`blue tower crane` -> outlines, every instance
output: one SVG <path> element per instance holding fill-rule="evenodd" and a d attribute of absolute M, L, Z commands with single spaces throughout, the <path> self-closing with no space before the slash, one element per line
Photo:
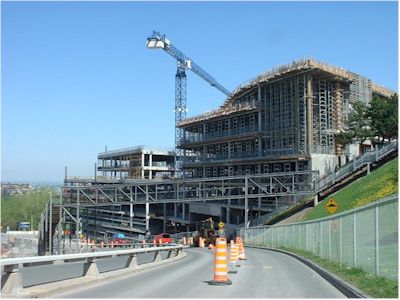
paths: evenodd
<path fill-rule="evenodd" d="M 220 84 L 210 75 L 174 46 L 165 36 L 158 32 L 153 31 L 152 35 L 147 38 L 147 47 L 150 49 L 155 49 L 159 48 L 164 50 L 177 61 L 177 72 L 175 76 L 175 171 L 180 171 L 185 155 L 184 150 L 178 148 L 178 146 L 184 137 L 184 133 L 182 129 L 178 128 L 178 123 L 186 118 L 186 69 L 190 70 L 206 81 L 212 86 L 216 88 L 226 95 L 230 95 L 230 92 Z"/>

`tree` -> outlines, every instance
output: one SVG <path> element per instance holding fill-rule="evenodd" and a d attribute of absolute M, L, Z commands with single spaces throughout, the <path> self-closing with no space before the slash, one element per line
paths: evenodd
<path fill-rule="evenodd" d="M 370 124 L 372 136 L 376 136 L 382 144 L 386 139 L 390 141 L 393 138 L 397 137 L 398 133 L 398 96 L 399 95 L 395 94 L 389 98 L 374 97 L 371 102 L 370 106 L 368 109 L 367 115 L 370 120 Z"/>
<path fill-rule="evenodd" d="M 370 119 L 368 113 L 368 106 L 363 102 L 359 101 L 355 101 L 351 103 L 352 109 L 349 115 L 347 123 L 347 131 L 345 131 L 351 138 L 351 142 L 357 142 L 361 144 L 365 142 L 365 141 L 373 136 L 370 125 L 371 124 Z"/>
<path fill-rule="evenodd" d="M 350 132 L 343 130 L 334 134 L 335 142 L 336 146 L 337 144 L 337 154 L 342 154 L 343 148 L 346 145 L 350 144 L 352 140 L 352 135 Z"/>

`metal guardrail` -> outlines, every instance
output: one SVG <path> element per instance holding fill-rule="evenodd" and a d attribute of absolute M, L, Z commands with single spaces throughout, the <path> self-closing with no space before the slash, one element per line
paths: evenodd
<path fill-rule="evenodd" d="M 378 161 L 389 152 L 398 148 L 398 141 L 391 143 L 384 146 L 380 149 L 376 149 L 375 151 L 370 151 L 356 157 L 338 170 L 337 172 L 333 172 L 329 174 L 317 181 L 315 186 L 317 192 L 321 191 L 325 188 L 328 187 L 343 179 L 352 173 L 361 168 L 377 161 Z"/>
<path fill-rule="evenodd" d="M 156 262 L 162 261 L 161 251 L 168 251 L 168 257 L 163 261 L 173 259 L 182 253 L 183 245 L 177 245 L 175 246 L 163 246 L 138 249 L 121 250 L 85 253 L 47 256 L 0 259 L 0 267 L 4 269 L 4 274 L 2 277 L 2 287 L 1 291 L 3 296 L 5 294 L 10 295 L 14 295 L 23 289 L 21 272 L 19 271 L 21 265 L 25 268 L 33 267 L 37 265 L 61 263 L 73 263 L 79 260 L 86 261 L 87 265 L 84 270 L 83 277 L 90 276 L 95 276 L 100 274 L 97 267 L 96 262 L 97 259 L 114 257 L 117 256 L 128 256 L 128 261 L 125 267 L 129 270 L 133 271 L 137 269 L 137 254 L 142 253 L 155 252 L 153 263 Z"/>

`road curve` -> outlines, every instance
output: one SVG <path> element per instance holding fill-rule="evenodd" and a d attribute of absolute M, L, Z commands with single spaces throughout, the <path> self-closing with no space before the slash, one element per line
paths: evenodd
<path fill-rule="evenodd" d="M 209 285 L 208 281 L 213 280 L 213 267 L 214 255 L 212 250 L 195 248 L 185 250 L 188 255 L 185 259 L 169 264 L 135 273 L 131 275 L 120 278 L 108 280 L 90 287 L 84 287 L 70 291 L 52 295 L 52 298 L 345 298 L 345 296 L 317 273 L 296 259 L 284 254 L 262 249 L 246 248 L 247 261 L 240 261 L 237 274 L 228 274 L 233 285 L 221 286 Z"/>

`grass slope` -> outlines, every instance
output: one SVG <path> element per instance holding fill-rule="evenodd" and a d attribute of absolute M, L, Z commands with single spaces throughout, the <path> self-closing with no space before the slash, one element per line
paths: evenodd
<path fill-rule="evenodd" d="M 398 298 L 398 283 L 395 281 L 373 275 L 363 271 L 363 270 L 354 268 L 341 266 L 338 264 L 319 257 L 309 252 L 295 249 L 282 248 L 284 250 L 289 251 L 305 258 L 317 264 L 326 270 L 330 272 L 375 298 Z"/>
<path fill-rule="evenodd" d="M 325 217 L 330 215 L 326 210 L 324 206 L 331 197 L 338 203 L 339 207 L 335 213 L 343 212 L 355 208 L 363 206 L 367 204 L 398 192 L 398 157 L 394 160 L 388 162 L 379 168 L 373 171 L 370 175 L 362 177 L 351 184 L 332 195 L 326 198 L 321 202 L 302 219 L 305 221 Z"/>

